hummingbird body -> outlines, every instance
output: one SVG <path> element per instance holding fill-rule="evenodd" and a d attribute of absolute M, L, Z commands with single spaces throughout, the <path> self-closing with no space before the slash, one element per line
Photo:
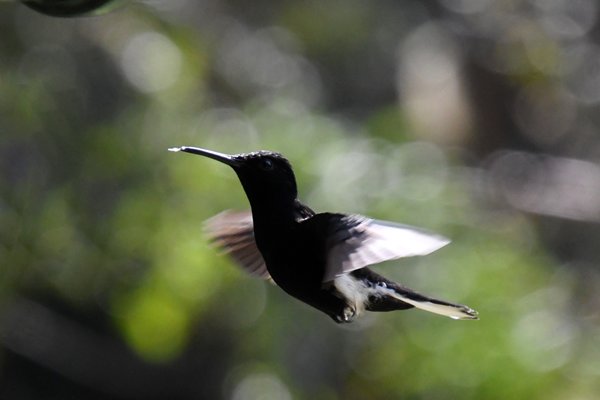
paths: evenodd
<path fill-rule="evenodd" d="M 296 181 L 290 163 L 278 153 L 262 151 L 232 156 L 194 147 L 181 147 L 168 150 L 188 152 L 215 159 L 231 166 L 238 175 L 251 206 L 251 213 L 226 211 L 207 221 L 207 230 L 213 241 L 225 250 L 245 269 L 253 275 L 271 280 L 291 296 L 327 314 L 336 322 L 351 322 L 365 311 L 390 311 L 415 307 L 457 319 L 477 319 L 477 313 L 469 307 L 427 297 L 389 280 L 370 270 L 367 265 L 402 257 L 427 254 L 449 243 L 447 239 L 413 227 L 382 221 L 377 221 L 363 216 L 332 213 L 316 213 L 297 199 Z"/>

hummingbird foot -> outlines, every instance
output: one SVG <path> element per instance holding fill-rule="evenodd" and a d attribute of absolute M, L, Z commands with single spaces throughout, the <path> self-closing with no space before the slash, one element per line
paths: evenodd
<path fill-rule="evenodd" d="M 357 311 L 355 307 L 351 306 L 346 306 L 342 311 L 342 313 L 334 316 L 334 320 L 338 323 L 351 323 L 357 316 Z"/>

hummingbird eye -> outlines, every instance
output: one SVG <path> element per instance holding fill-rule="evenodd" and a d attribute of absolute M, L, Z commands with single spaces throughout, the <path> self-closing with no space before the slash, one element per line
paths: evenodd
<path fill-rule="evenodd" d="M 272 160 L 268 158 L 262 158 L 259 165 L 261 169 L 262 169 L 265 171 L 269 171 L 273 169 L 274 168 L 274 164 Z"/>

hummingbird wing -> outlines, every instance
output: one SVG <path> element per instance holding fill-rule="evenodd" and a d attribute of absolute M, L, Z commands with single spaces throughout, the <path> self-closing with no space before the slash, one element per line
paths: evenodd
<path fill-rule="evenodd" d="M 251 275 L 257 277 L 268 280 L 272 280 L 262 256 L 255 242 L 254 235 L 252 215 L 250 211 L 237 211 L 227 210 L 211 218 L 205 222 L 205 231 L 213 243 L 222 249 L 225 253 L 229 254 L 240 267 Z"/>
<path fill-rule="evenodd" d="M 449 239 L 416 227 L 390 222 L 373 219 L 359 215 L 351 215 L 327 213 L 322 213 L 308 220 L 326 234 L 325 241 L 327 252 L 327 263 L 323 281 L 327 282 L 347 273 L 374 264 L 389 260 L 406 257 L 426 255 L 431 253 L 450 243 Z"/>
<path fill-rule="evenodd" d="M 211 241 L 225 252 L 230 255 L 241 268 L 253 276 L 268 280 L 274 283 L 267 269 L 266 264 L 256 244 L 254 235 L 252 214 L 250 210 L 244 211 L 240 211 L 226 210 L 211 218 L 205 222 L 204 230 Z M 295 202 L 295 218 L 299 221 L 306 219 L 315 215 L 315 212 L 305 205 L 298 201 Z"/>

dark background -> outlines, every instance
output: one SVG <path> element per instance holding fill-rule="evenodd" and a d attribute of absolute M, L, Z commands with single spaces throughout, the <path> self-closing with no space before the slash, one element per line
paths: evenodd
<path fill-rule="evenodd" d="M 592 0 L 442 1 L 157 1 L 130 2 L 104 15 L 65 19 L 45 16 L 14 2 L 0 5 L 0 399 L 353 399 L 376 398 L 431 399 L 594 399 L 600 391 L 600 139 L 600 61 L 598 3 Z M 454 239 L 451 245 L 430 256 L 386 263 L 376 270 L 415 289 L 478 309 L 481 321 L 457 321 L 417 311 L 369 315 L 350 326 L 339 326 L 270 285 L 247 277 L 207 243 L 201 222 L 227 208 L 247 209 L 247 200 L 231 169 L 199 157 L 166 152 L 168 146 L 193 145 L 231 153 L 268 149 L 284 153 L 296 167 L 301 199 L 317 210 L 352 212 L 425 227 Z"/>

